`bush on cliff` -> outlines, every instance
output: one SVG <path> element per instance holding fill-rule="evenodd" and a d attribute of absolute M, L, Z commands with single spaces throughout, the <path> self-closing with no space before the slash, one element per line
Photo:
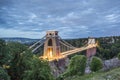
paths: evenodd
<path fill-rule="evenodd" d="M 83 55 L 77 55 L 73 57 L 72 57 L 70 61 L 70 63 L 67 70 L 62 76 L 64 77 L 76 75 L 80 75 L 80 76 L 84 74 L 86 65 L 86 57 Z"/>
<path fill-rule="evenodd" d="M 118 59 L 120 60 L 120 52 L 118 55 Z"/>
<path fill-rule="evenodd" d="M 90 69 L 95 72 L 101 69 L 102 69 L 102 65 L 103 67 L 101 59 L 97 57 L 93 57 L 91 62 L 90 65 Z"/>

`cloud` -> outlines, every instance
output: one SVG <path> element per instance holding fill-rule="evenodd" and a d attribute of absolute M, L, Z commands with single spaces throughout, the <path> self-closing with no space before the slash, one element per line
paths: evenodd
<path fill-rule="evenodd" d="M 6 29 L 8 30 L 4 29 L 0 29 L 0 32 L 2 32 L 0 35 L 2 37 L 20 37 L 31 38 L 35 39 L 39 37 L 39 38 L 44 36 L 45 34 L 45 32 L 43 31 L 39 32 L 27 31 L 27 32 L 13 29 Z"/>
<path fill-rule="evenodd" d="M 75 38 L 93 36 L 101 36 L 112 35 L 111 31 L 114 30 L 115 33 L 115 30 L 119 32 L 120 28 L 119 29 L 120 21 L 120 6 L 120 2 L 119 0 L 111 1 L 106 0 L 102 0 L 98 2 L 98 0 L 53 0 L 28 0 L 30 1 L 26 0 L 20 1 L 22 0 L 0 0 L 0 15 L 1 13 L 0 20 L 0 27 L 1 31 L 4 31 L 1 34 L 2 37 L 7 36 L 12 37 L 17 36 L 33 38 L 39 38 L 39 34 L 40 36 L 45 35 L 45 31 L 50 30 L 57 30 L 60 32 L 60 36 L 64 38 Z M 16 34 L 11 33 L 10 31 L 14 32 Z M 18 4 L 19 2 L 19 6 Z"/>
<path fill-rule="evenodd" d="M 33 22 L 36 17 L 37 19 L 37 15 L 33 13 L 30 13 L 28 22 Z"/>
<path fill-rule="evenodd" d="M 111 14 L 104 17 L 106 17 L 106 21 L 107 20 L 110 22 L 116 22 L 120 19 L 120 15 L 118 14 Z"/>

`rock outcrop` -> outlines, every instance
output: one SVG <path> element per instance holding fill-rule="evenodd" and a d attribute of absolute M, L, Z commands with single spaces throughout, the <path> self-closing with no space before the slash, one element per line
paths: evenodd
<path fill-rule="evenodd" d="M 104 71 L 109 70 L 113 68 L 120 67 L 120 60 L 118 58 L 114 58 L 112 59 L 103 61 L 103 69 Z"/>
<path fill-rule="evenodd" d="M 64 72 L 65 72 L 65 71 L 67 68 L 69 62 L 69 58 L 62 58 L 64 59 L 56 60 L 55 60 L 51 62 L 49 62 L 50 68 L 51 66 L 52 74 L 55 76 L 53 77 L 57 77 Z"/>

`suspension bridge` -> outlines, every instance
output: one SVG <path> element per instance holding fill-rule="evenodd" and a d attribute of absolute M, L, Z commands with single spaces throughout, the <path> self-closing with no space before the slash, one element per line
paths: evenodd
<path fill-rule="evenodd" d="M 97 43 L 96 43 L 94 38 L 88 38 L 88 40 L 87 44 L 86 44 L 83 46 L 79 48 L 73 46 L 67 42 L 58 35 L 58 31 L 47 31 L 45 36 L 35 43 L 28 48 L 32 50 L 32 52 L 34 52 L 39 49 L 43 44 L 44 46 L 44 52 L 42 56 L 39 58 L 46 59 L 49 61 L 57 60 L 62 59 L 72 54 L 74 54 L 78 52 L 80 52 L 86 50 L 86 55 L 87 57 L 91 57 L 91 56 L 95 55 L 96 51 Z"/>

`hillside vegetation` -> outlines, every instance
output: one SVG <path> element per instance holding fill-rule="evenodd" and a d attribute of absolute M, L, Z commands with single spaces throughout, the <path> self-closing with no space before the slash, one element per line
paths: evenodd
<path fill-rule="evenodd" d="M 87 74 L 83 76 L 79 76 L 77 75 L 65 78 L 64 80 L 120 80 L 120 68 L 117 68 L 110 71 L 106 72 L 95 72 L 94 74 L 94 72 L 90 74 Z"/>

